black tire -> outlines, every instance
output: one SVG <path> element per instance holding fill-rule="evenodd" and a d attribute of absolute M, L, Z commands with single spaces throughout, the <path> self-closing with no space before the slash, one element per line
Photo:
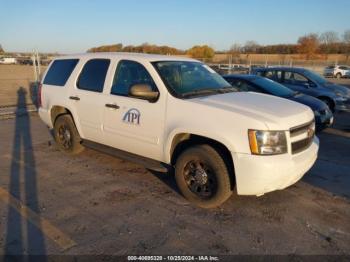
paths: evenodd
<path fill-rule="evenodd" d="M 85 149 L 84 148 L 81 144 L 81 138 L 77 130 L 73 120 L 71 116 L 68 114 L 63 114 L 65 115 L 60 115 L 56 120 L 54 126 L 54 137 L 57 144 L 60 150 L 66 153 L 71 154 L 77 154 L 83 151 Z"/>
<path fill-rule="evenodd" d="M 176 162 L 175 169 L 175 178 L 179 189 L 185 198 L 192 203 L 203 208 L 213 208 L 219 206 L 227 200 L 232 194 L 232 190 L 229 169 L 225 163 L 224 159 L 221 156 L 214 148 L 208 145 L 197 145 L 185 150 L 179 157 Z"/>
<path fill-rule="evenodd" d="M 341 73 L 337 73 L 336 76 L 337 79 L 340 79 L 342 77 Z"/>

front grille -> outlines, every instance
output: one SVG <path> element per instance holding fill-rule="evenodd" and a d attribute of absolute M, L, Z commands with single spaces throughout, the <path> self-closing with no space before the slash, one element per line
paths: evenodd
<path fill-rule="evenodd" d="M 291 148 L 292 154 L 296 154 L 301 152 L 307 149 L 311 144 L 313 140 L 315 134 L 314 125 L 314 121 L 312 121 L 307 123 L 290 129 L 290 137 L 292 138 L 302 134 L 306 134 L 307 137 L 300 140 L 294 141 L 291 144 Z"/>
<path fill-rule="evenodd" d="M 296 154 L 303 151 L 308 148 L 311 144 L 314 136 L 310 136 L 312 137 L 308 137 L 299 141 L 295 142 L 292 143 L 292 154 Z"/>
<path fill-rule="evenodd" d="M 300 134 L 308 132 L 308 131 L 311 127 L 312 129 L 314 125 L 314 120 L 312 121 L 307 123 L 299 126 L 294 127 L 290 129 L 290 137 L 294 137 L 300 135 Z"/>

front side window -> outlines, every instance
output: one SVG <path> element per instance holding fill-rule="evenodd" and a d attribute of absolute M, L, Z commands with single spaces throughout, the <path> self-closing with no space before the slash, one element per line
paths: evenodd
<path fill-rule="evenodd" d="M 109 59 L 92 59 L 85 63 L 83 70 L 80 75 L 77 83 L 77 87 L 84 90 L 96 92 L 102 92 L 103 90 L 105 80 L 107 73 L 109 67 L 110 61 Z"/>
<path fill-rule="evenodd" d="M 48 71 L 43 82 L 43 84 L 48 85 L 60 86 L 64 86 L 66 83 L 72 72 L 76 66 L 79 60 L 77 59 L 60 59 L 53 61 L 53 62 Z"/>
<path fill-rule="evenodd" d="M 180 97 L 196 95 L 204 95 L 216 93 L 220 92 L 224 89 L 229 90 L 230 87 L 233 90 L 229 83 L 208 66 L 199 62 L 185 61 L 161 61 L 152 63 L 160 75 L 164 83 L 172 94 Z"/>
<path fill-rule="evenodd" d="M 157 91 L 156 86 L 152 78 L 144 66 L 137 62 L 133 61 L 125 60 L 121 60 L 118 64 L 113 81 L 111 93 L 116 95 L 127 96 L 129 95 L 129 91 L 132 86 L 136 84 L 145 84 L 151 87 L 153 91 Z"/>
<path fill-rule="evenodd" d="M 305 84 L 309 82 L 307 78 L 300 74 L 295 72 L 285 72 L 284 79 L 287 84 Z"/>

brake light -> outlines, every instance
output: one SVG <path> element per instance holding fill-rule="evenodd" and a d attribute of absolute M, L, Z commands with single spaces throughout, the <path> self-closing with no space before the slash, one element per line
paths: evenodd
<path fill-rule="evenodd" d="M 38 107 L 41 107 L 42 105 L 42 83 L 39 83 L 38 86 L 37 95 L 37 99 Z"/>

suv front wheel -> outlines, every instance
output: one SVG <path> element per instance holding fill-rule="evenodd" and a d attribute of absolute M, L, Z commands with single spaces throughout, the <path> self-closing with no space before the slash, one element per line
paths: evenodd
<path fill-rule="evenodd" d="M 57 143 L 60 150 L 70 154 L 77 154 L 83 151 L 85 149 L 84 148 L 81 144 L 81 139 L 77 129 L 72 118 L 69 114 L 65 114 L 60 116 L 56 119 L 54 126 L 54 136 L 56 143 Z"/>
<path fill-rule="evenodd" d="M 197 145 L 186 150 L 180 155 L 176 162 L 175 169 L 175 177 L 178 187 L 185 198 L 191 202 L 203 208 L 213 208 L 218 206 L 225 202 L 230 197 L 232 193 L 230 175 L 228 168 L 220 154 L 212 147 L 208 145 Z"/>

